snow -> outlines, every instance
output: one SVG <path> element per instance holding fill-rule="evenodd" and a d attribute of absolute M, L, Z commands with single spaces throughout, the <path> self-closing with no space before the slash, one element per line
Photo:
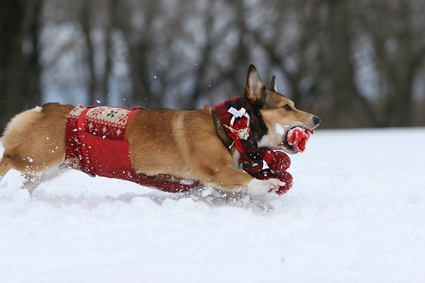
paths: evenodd
<path fill-rule="evenodd" d="M 225 198 L 211 188 L 189 195 L 164 193 L 123 181 L 88 176 L 78 171 L 66 171 L 60 176 L 39 186 L 31 199 L 26 190 L 19 189 L 24 179 L 15 171 L 9 172 L 0 184 L 0 282 L 266 282 L 425 282 L 425 145 L 425 128 L 412 129 L 360 130 L 317 130 L 311 138 L 304 153 L 293 156 L 290 171 L 294 178 L 294 185 L 288 193 L 280 197 L 276 195 Z"/>

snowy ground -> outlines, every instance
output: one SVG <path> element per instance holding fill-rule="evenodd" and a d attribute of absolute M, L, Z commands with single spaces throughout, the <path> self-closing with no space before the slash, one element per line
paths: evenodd
<path fill-rule="evenodd" d="M 425 129 L 364 130 L 337 131 L 317 130 L 310 140 L 305 153 L 293 157 L 290 171 L 294 177 L 294 187 L 284 196 L 270 195 L 248 199 L 222 199 L 215 193 L 200 192 L 193 195 L 170 195 L 122 181 L 100 178 L 91 178 L 77 171 L 67 171 L 55 179 L 40 186 L 31 200 L 26 191 L 19 188 L 24 179 L 15 171 L 9 173 L 0 184 L 0 282 L 259 282 L 425 282 Z"/>

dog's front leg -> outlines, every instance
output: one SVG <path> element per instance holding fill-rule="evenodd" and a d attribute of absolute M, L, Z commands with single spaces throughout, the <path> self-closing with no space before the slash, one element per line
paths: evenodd
<path fill-rule="evenodd" d="M 277 179 L 260 180 L 258 179 L 254 178 L 249 182 L 247 192 L 250 194 L 260 194 L 274 192 L 278 190 L 280 185 L 281 181 Z"/>
<path fill-rule="evenodd" d="M 251 194 L 260 194 L 269 193 L 277 191 L 281 182 L 277 179 L 261 180 L 253 178 L 252 176 L 242 171 L 232 168 L 234 167 L 227 166 L 219 169 L 217 168 L 205 167 L 201 169 L 203 174 L 203 175 L 200 181 L 206 184 L 210 184 L 221 189 L 236 191 L 240 191 L 245 192 Z"/>

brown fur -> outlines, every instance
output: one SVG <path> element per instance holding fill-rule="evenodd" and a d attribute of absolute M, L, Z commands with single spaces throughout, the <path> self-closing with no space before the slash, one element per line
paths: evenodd
<path fill-rule="evenodd" d="M 127 137 L 131 145 L 131 160 L 135 169 L 150 175 L 164 173 L 164 168 L 170 174 L 189 179 L 198 179 L 205 183 L 209 183 L 221 188 L 231 189 L 243 186 L 247 186 L 252 177 L 241 171 L 234 169 L 232 156 L 221 140 L 217 135 L 213 120 L 213 110 L 207 105 L 204 109 L 193 111 L 185 111 L 168 109 L 164 110 L 151 109 L 136 113 L 129 124 L 127 132 Z"/>
<path fill-rule="evenodd" d="M 130 156 L 133 167 L 138 171 L 148 175 L 169 174 L 188 179 L 195 179 L 222 189 L 235 190 L 239 189 L 251 193 L 262 193 L 274 191 L 278 188 L 280 183 L 277 179 L 259 180 L 240 170 L 237 163 L 238 153 L 234 147 L 228 148 L 233 143 L 222 127 L 214 110 L 208 106 L 196 111 L 186 111 L 170 109 L 150 109 L 137 112 L 129 122 L 126 136 L 130 143 Z M 12 168 L 22 172 L 28 176 L 36 176 L 41 173 L 58 167 L 64 160 L 65 150 L 65 128 L 68 115 L 74 106 L 50 103 L 37 108 L 23 112 L 11 120 L 7 127 L 2 140 L 5 151 L 0 162 L 0 179 Z M 289 99 L 276 92 L 276 81 L 274 77 L 269 88 L 265 88 L 255 68 L 250 66 L 247 79 L 247 86 L 244 91 L 244 105 L 251 117 L 254 135 L 259 145 L 280 149 L 293 153 L 292 149 L 285 144 L 285 137 L 276 129 L 277 125 L 286 126 L 285 132 L 295 126 L 313 128 L 318 125 L 317 119 L 313 122 L 313 115 L 297 110 Z M 281 107 L 288 104 L 292 109 L 288 111 Z"/>
<path fill-rule="evenodd" d="M 65 145 L 64 141 L 66 121 L 69 113 L 75 106 L 69 105 L 61 105 L 57 103 L 49 103 L 44 105 L 24 112 L 14 117 L 8 125 L 2 138 L 2 143 L 5 149 L 0 165 L 0 176 L 4 176 L 7 171 L 12 168 L 24 172 L 29 175 L 33 175 L 58 165 L 64 160 Z"/>

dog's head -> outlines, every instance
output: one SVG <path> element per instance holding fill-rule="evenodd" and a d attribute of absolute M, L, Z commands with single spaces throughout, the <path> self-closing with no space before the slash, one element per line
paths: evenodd
<path fill-rule="evenodd" d="M 276 150 L 282 150 L 288 153 L 295 153 L 298 151 L 287 142 L 287 134 L 289 130 L 295 127 L 300 127 L 311 130 L 319 126 L 321 119 L 315 115 L 296 109 L 293 102 L 283 95 L 277 92 L 276 83 L 276 79 L 273 75 L 269 88 L 265 87 L 255 67 L 250 64 L 247 77 L 247 83 L 244 90 L 243 105 L 247 110 L 251 117 L 251 127 L 259 147 L 269 147 Z"/>

